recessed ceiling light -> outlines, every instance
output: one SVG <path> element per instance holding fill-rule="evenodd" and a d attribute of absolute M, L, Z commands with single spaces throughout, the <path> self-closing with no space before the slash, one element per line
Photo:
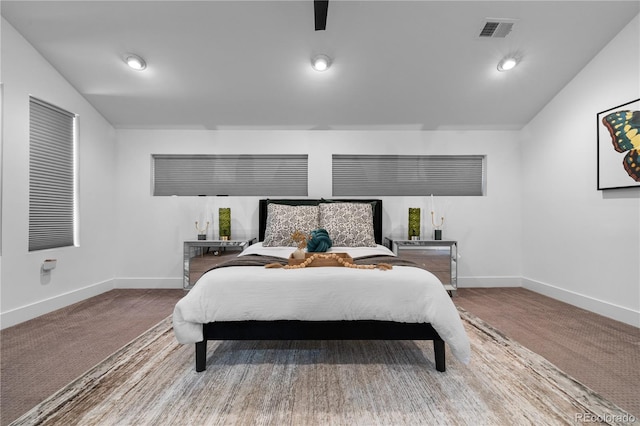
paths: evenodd
<path fill-rule="evenodd" d="M 498 71 L 507 71 L 513 69 L 519 62 L 519 58 L 518 58 L 514 56 L 507 56 L 500 61 L 497 66 Z"/>
<path fill-rule="evenodd" d="M 331 63 L 331 57 L 330 59 L 327 55 L 321 54 L 312 58 L 312 66 L 314 70 L 321 72 L 326 70 L 330 67 Z"/>
<path fill-rule="evenodd" d="M 140 71 L 144 70 L 147 66 L 145 61 L 139 55 L 129 53 L 125 55 L 124 59 L 126 64 L 131 68 L 135 70 Z"/>

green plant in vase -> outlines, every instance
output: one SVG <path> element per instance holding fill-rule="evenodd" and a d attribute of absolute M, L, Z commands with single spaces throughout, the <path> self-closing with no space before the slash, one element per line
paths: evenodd
<path fill-rule="evenodd" d="M 411 240 L 420 240 L 420 226 L 421 228 L 420 220 L 421 222 L 420 213 L 420 208 L 409 208 L 408 230 L 409 232 L 408 238 Z"/>
<path fill-rule="evenodd" d="M 227 240 L 231 239 L 231 208 L 219 208 L 219 235 L 221 240 Z"/>

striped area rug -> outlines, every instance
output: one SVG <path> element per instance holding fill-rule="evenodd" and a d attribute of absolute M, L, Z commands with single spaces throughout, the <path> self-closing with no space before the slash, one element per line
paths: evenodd
<path fill-rule="evenodd" d="M 492 425 L 508 424 L 567 425 L 584 423 L 627 424 L 639 421 L 551 365 L 548 361 L 507 338 L 484 322 L 460 309 L 460 313 L 472 344 L 472 362 L 465 367 L 447 352 L 447 372 L 439 373 L 435 369 L 431 342 L 411 341 L 228 341 L 209 343 L 207 370 L 201 374 L 194 371 L 194 345 L 179 345 L 174 339 L 170 317 L 163 321 L 13 423 L 17 425 L 49 424 L 114 425 Z"/>

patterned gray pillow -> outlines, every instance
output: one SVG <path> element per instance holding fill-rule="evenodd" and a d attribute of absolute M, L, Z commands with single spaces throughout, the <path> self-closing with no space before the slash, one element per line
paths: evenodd
<path fill-rule="evenodd" d="M 373 209 L 370 203 L 345 203 L 333 202 L 331 203 L 321 203 L 319 207 L 320 216 L 319 223 L 320 227 L 327 230 L 333 243 L 333 247 L 376 247 L 373 223 Z"/>
<path fill-rule="evenodd" d="M 286 246 L 295 247 L 298 245 L 291 239 L 291 235 L 296 231 L 308 233 L 319 227 L 318 216 L 319 218 L 319 210 L 318 206 L 305 206 L 307 205 L 294 206 L 281 204 L 269 203 L 267 206 L 267 216 L 265 234 L 263 246 L 268 247 Z"/>

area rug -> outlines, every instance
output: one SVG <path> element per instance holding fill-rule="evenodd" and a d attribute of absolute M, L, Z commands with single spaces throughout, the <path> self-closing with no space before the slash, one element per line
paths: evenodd
<path fill-rule="evenodd" d="M 432 343 L 420 341 L 226 341 L 209 343 L 206 372 L 195 373 L 194 345 L 180 345 L 174 339 L 170 316 L 13 423 L 18 425 L 335 425 L 479 425 L 522 424 L 550 425 L 587 423 L 628 424 L 638 420 L 553 366 L 548 361 L 507 338 L 481 320 L 461 309 L 460 313 L 472 345 L 472 361 L 467 367 L 454 359 L 447 349 L 447 372 L 435 371 Z"/>

